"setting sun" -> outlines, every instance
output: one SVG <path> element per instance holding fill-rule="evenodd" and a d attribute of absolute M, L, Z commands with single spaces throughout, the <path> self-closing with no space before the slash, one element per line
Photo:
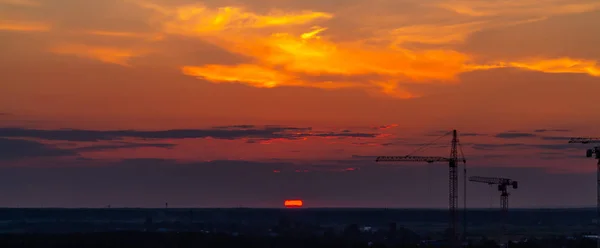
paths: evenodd
<path fill-rule="evenodd" d="M 301 200 L 285 200 L 284 205 L 287 208 L 298 208 L 303 206 L 303 201 Z"/>

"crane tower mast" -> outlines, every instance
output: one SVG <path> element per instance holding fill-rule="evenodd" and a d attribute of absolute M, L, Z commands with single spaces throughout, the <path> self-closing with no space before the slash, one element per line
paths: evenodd
<path fill-rule="evenodd" d="M 451 144 L 451 148 L 449 164 L 449 201 L 450 217 L 452 225 L 451 230 L 454 237 L 458 236 L 456 234 L 458 218 L 457 212 L 458 204 L 458 174 L 457 170 L 458 156 L 458 142 L 459 142 L 456 130 L 453 130 L 453 134 Z"/>

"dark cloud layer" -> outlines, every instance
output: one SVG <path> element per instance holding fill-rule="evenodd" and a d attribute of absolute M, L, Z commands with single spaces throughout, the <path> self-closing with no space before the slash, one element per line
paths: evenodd
<path fill-rule="evenodd" d="M 258 127 L 253 125 L 236 125 L 234 126 L 223 126 L 206 129 L 191 129 L 148 131 L 128 130 L 112 130 L 106 131 L 65 129 L 51 130 L 16 128 L 0 128 L 1 147 L 6 147 L 0 154 L 0 159 L 9 159 L 30 158 L 50 156 L 74 156 L 80 153 L 121 149 L 150 148 L 163 148 L 167 149 L 174 148 L 177 144 L 165 143 L 146 143 L 141 140 L 148 140 L 210 138 L 231 140 L 238 139 L 247 139 L 248 144 L 275 139 L 283 139 L 294 140 L 309 137 L 326 137 L 349 138 L 353 137 L 364 138 L 374 138 L 380 134 L 374 133 L 363 133 L 346 130 L 339 132 L 326 132 L 314 131 L 310 128 L 271 126 Z M 42 141 L 96 142 L 104 141 L 104 144 L 97 144 L 74 148 L 60 148 L 44 144 Z M 126 138 L 138 140 L 138 142 L 121 142 Z"/>
<path fill-rule="evenodd" d="M 233 128 L 248 129 L 254 128 L 257 126 L 253 125 L 233 125 L 229 126 L 218 126 L 213 128 L 220 129 L 229 129 Z"/>
<path fill-rule="evenodd" d="M 559 136 L 545 136 L 540 138 L 543 140 L 547 140 L 558 141 L 567 141 L 571 139 L 573 137 Z"/>
<path fill-rule="evenodd" d="M 554 132 L 569 132 L 572 130 L 566 129 L 537 129 L 533 131 L 537 133 Z"/>
<path fill-rule="evenodd" d="M 145 148 L 147 147 L 164 148 L 168 149 L 176 146 L 174 144 L 158 143 L 138 143 L 124 142 L 102 145 L 96 145 L 72 148 L 60 148 L 56 146 L 45 144 L 38 141 L 7 138 L 0 138 L 0 160 L 8 160 L 47 157 L 75 156 L 79 156 L 81 152 L 93 152 L 120 149 Z"/>
<path fill-rule="evenodd" d="M 82 147 L 78 148 L 71 149 L 72 151 L 77 152 L 89 152 L 100 151 L 120 149 L 144 148 L 150 147 L 170 149 L 175 147 L 176 145 L 175 144 L 159 143 L 120 143 L 122 144 L 99 145 Z"/>
<path fill-rule="evenodd" d="M 343 132 L 318 132 L 312 131 L 312 128 L 306 128 L 271 126 L 266 126 L 261 128 L 251 125 L 240 125 L 236 126 L 219 127 L 206 129 L 188 129 L 168 130 L 150 131 L 128 130 L 111 130 L 107 131 L 93 130 L 64 129 L 54 130 L 29 129 L 21 128 L 0 128 L 0 137 L 21 138 L 31 138 L 47 140 L 76 141 L 83 141 L 87 142 L 120 140 L 125 138 L 144 139 L 176 139 L 199 138 L 206 138 L 225 139 L 230 140 L 244 138 L 269 139 L 296 139 L 306 137 L 352 137 L 373 138 L 379 134 L 373 133 Z"/>
<path fill-rule="evenodd" d="M 575 150 L 579 149 L 579 148 L 570 144 L 534 144 L 514 143 L 508 143 L 504 144 L 473 144 L 471 147 L 476 150 L 493 150 L 505 148 L 518 149 L 529 148 L 533 148 L 553 150 Z"/>
<path fill-rule="evenodd" d="M 529 133 L 511 132 L 505 132 L 503 133 L 499 133 L 494 136 L 497 138 L 510 139 L 519 138 L 523 138 L 534 137 L 537 135 Z"/>
<path fill-rule="evenodd" d="M 66 156 L 70 156 L 77 155 L 75 151 L 61 149 L 34 141 L 14 139 L 10 139 L 0 138 L 0 160 L 17 159 L 37 157 L 45 157 Z"/>

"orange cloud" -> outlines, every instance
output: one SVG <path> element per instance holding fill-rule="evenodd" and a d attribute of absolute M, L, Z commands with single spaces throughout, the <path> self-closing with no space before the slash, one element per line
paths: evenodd
<path fill-rule="evenodd" d="M 356 87 L 360 87 L 359 84 L 348 82 L 313 82 L 303 79 L 298 75 L 294 75 L 290 72 L 282 72 L 272 68 L 251 64 L 244 64 L 232 66 L 215 65 L 197 66 L 186 66 L 182 67 L 182 72 L 186 75 L 198 77 L 214 83 L 240 83 L 260 88 L 272 88 L 280 86 L 301 86 L 328 89 L 334 89 Z"/>
<path fill-rule="evenodd" d="M 241 82 L 255 87 L 264 88 L 270 88 L 275 87 L 281 84 L 288 84 L 292 77 L 273 69 L 266 68 L 250 64 L 242 64 L 244 65 L 231 66 L 211 65 L 199 67 L 190 66 L 186 66 L 182 68 L 184 74 L 192 76 L 200 77 L 212 82 Z"/>
<path fill-rule="evenodd" d="M 198 4 L 173 7 L 162 6 L 148 2 L 137 2 L 140 6 L 154 10 L 157 14 L 153 20 L 163 33 L 196 37 L 231 52 L 252 58 L 253 62 L 236 65 L 182 65 L 181 70 L 184 74 L 204 79 L 214 83 L 240 83 L 262 88 L 289 86 L 324 88 L 362 88 L 370 92 L 401 98 L 419 97 L 403 89 L 402 83 L 458 83 L 458 75 L 469 71 L 513 67 L 551 73 L 584 73 L 595 76 L 599 73 L 595 62 L 574 59 L 510 61 L 486 64 L 475 62 L 475 55 L 464 53 L 452 47 L 464 42 L 472 33 L 490 28 L 503 27 L 544 20 L 550 16 L 591 11 L 600 8 L 598 1 L 543 0 L 544 6 L 535 1 L 518 1 L 514 0 L 486 2 L 478 2 L 459 0 L 441 0 L 424 6 L 448 10 L 465 16 L 441 25 L 417 20 L 411 25 L 400 26 L 392 29 L 380 29 L 373 32 L 371 37 L 358 37 L 354 40 L 341 40 L 329 32 L 333 29 L 316 23 L 334 18 L 334 14 L 309 10 L 293 12 L 274 10 L 263 13 L 250 12 L 247 8 L 236 6 L 213 8 Z M 428 46 L 413 46 L 421 43 Z"/>
<path fill-rule="evenodd" d="M 327 39 L 318 39 L 314 35 L 307 39 L 301 39 L 309 32 L 296 36 L 286 33 L 275 34 L 269 37 L 250 40 L 246 43 L 241 43 L 229 50 L 253 57 L 260 61 L 272 65 L 279 65 L 290 71 L 299 72 L 315 75 L 327 74 L 348 75 L 381 74 L 398 79 L 407 78 L 414 80 L 425 80 L 429 79 L 452 80 L 460 70 L 460 65 L 468 59 L 465 55 L 455 51 L 447 50 L 429 50 L 419 51 L 403 50 L 395 51 L 385 48 L 371 47 L 361 42 L 339 42 L 335 43 Z"/>
<path fill-rule="evenodd" d="M 512 62 L 499 62 L 488 65 L 471 65 L 466 67 L 469 71 L 480 70 L 484 70 L 500 68 L 515 68 L 527 70 L 536 71 L 547 73 L 570 73 L 585 74 L 596 77 L 600 77 L 600 66 L 597 61 L 581 59 L 576 59 L 565 57 L 561 58 L 556 58 L 552 59 L 548 58 L 533 58 Z"/>
<path fill-rule="evenodd" d="M 322 12 L 304 11 L 289 13 L 278 10 L 274 10 L 267 14 L 258 14 L 248 11 L 241 7 L 224 7 L 212 9 L 200 4 L 180 6 L 173 8 L 169 8 L 146 2 L 138 2 L 140 6 L 154 10 L 161 14 L 163 19 L 162 28 L 167 32 L 188 35 L 199 35 L 221 31 L 228 31 L 251 28 L 256 29 L 261 28 L 305 24 L 318 19 L 329 19 L 333 17 L 331 14 Z"/>
<path fill-rule="evenodd" d="M 555 59 L 532 59 L 524 61 L 518 62 L 512 62 L 508 63 L 509 66 L 519 68 L 530 70 L 546 72 L 547 73 L 574 73 L 587 74 L 591 76 L 600 77 L 600 66 L 597 61 L 587 60 L 581 60 L 569 58 L 559 58 Z"/>
<path fill-rule="evenodd" d="M 131 58 L 143 55 L 146 52 L 135 50 L 129 49 L 125 49 L 110 47 L 101 47 L 91 46 L 79 44 L 64 44 L 51 48 L 50 51 L 57 54 L 67 55 L 71 55 L 97 60 L 102 62 L 115 64 L 123 66 L 131 66 L 128 62 Z"/>
<path fill-rule="evenodd" d="M 51 29 L 50 25 L 42 23 L 26 22 L 9 21 L 5 20 L 0 20 L 0 30 L 11 31 L 33 32 L 41 32 L 50 31 Z"/>
<path fill-rule="evenodd" d="M 402 90 L 397 84 L 403 81 L 418 82 L 432 80 L 440 80 L 454 83 L 457 75 L 463 70 L 463 64 L 469 59 L 466 55 L 450 50 L 426 50 L 422 51 L 400 50 L 392 50 L 388 48 L 370 47 L 361 42 L 340 42 L 336 43 L 318 35 L 327 29 L 320 27 L 314 27 L 312 31 L 294 35 L 287 33 L 276 33 L 269 36 L 249 36 L 240 40 L 223 38 L 214 43 L 232 52 L 252 57 L 256 60 L 257 65 L 219 66 L 214 65 L 206 66 L 187 66 L 182 68 L 185 74 L 201 77 L 213 82 L 236 82 L 243 83 L 257 87 L 300 86 L 322 88 L 335 88 L 358 87 L 370 89 L 377 88 L 383 93 L 402 98 L 410 98 L 415 96 Z M 351 81 L 334 82 L 330 81 L 315 82 L 305 79 L 302 75 L 310 75 L 314 76 L 325 75 L 353 76 L 360 75 L 379 75 L 382 80 L 374 80 L 365 82 Z"/>

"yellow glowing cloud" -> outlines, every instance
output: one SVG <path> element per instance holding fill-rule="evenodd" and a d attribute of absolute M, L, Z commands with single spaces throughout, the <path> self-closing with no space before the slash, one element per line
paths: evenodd
<path fill-rule="evenodd" d="M 212 82 L 242 82 L 255 87 L 266 88 L 271 88 L 279 85 L 288 83 L 292 78 L 289 76 L 276 70 L 271 69 L 249 64 L 249 65 L 226 66 L 216 65 L 211 65 L 200 67 L 187 66 L 182 68 L 183 73 L 187 75 L 200 77 Z"/>
<path fill-rule="evenodd" d="M 560 58 L 556 59 L 532 59 L 527 61 L 517 62 L 512 62 L 508 63 L 509 66 L 519 68 L 550 73 L 579 73 L 586 74 L 597 77 L 600 77 L 600 66 L 596 61 L 588 60 L 580 60 L 569 58 Z"/>
<path fill-rule="evenodd" d="M 600 66 L 597 61 L 581 59 L 576 59 L 565 57 L 561 58 L 533 58 L 520 61 L 506 62 L 498 62 L 487 65 L 465 65 L 465 71 L 484 70 L 502 68 L 516 68 L 526 70 L 537 71 L 547 73 L 567 73 L 586 74 L 591 76 L 600 77 Z"/>
<path fill-rule="evenodd" d="M 129 49 L 125 49 L 109 47 L 98 47 L 79 44 L 66 44 L 54 47 L 50 51 L 57 54 L 72 55 L 96 60 L 107 63 L 117 64 L 123 66 L 131 66 L 128 62 L 131 58 L 145 54 L 141 51 L 136 51 Z"/>
<path fill-rule="evenodd" d="M 302 39 L 306 40 L 316 38 L 314 39 L 319 39 L 320 37 L 318 34 L 328 29 L 326 28 L 316 26 L 312 28 L 314 29 L 313 31 L 302 34 L 301 37 Z"/>
<path fill-rule="evenodd" d="M 198 35 L 217 32 L 217 31 L 253 28 L 260 28 L 292 25 L 305 24 L 318 19 L 329 19 L 333 17 L 331 14 L 322 12 L 302 11 L 291 13 L 275 10 L 270 13 L 263 15 L 247 11 L 243 8 L 239 7 L 223 7 L 215 9 L 211 9 L 201 4 L 182 6 L 170 9 L 150 3 L 140 2 L 139 4 L 143 7 L 155 10 L 165 16 L 168 20 L 163 23 L 163 27 L 166 32 L 183 34 L 188 35 L 193 34 Z"/>
<path fill-rule="evenodd" d="M 11 31 L 33 32 L 43 32 L 48 31 L 51 29 L 50 25 L 42 23 L 22 22 L 12 21 L 0 20 L 0 30 Z"/>
<path fill-rule="evenodd" d="M 260 88 L 271 88 L 279 86 L 303 86 L 325 89 L 354 88 L 359 87 L 368 87 L 368 84 L 361 84 L 349 82 L 333 82 L 329 81 L 313 82 L 305 80 L 288 72 L 282 72 L 271 68 L 250 64 L 243 64 L 234 66 L 213 65 L 201 66 L 184 66 L 181 71 L 186 75 L 198 77 L 214 83 L 241 83 Z"/>

